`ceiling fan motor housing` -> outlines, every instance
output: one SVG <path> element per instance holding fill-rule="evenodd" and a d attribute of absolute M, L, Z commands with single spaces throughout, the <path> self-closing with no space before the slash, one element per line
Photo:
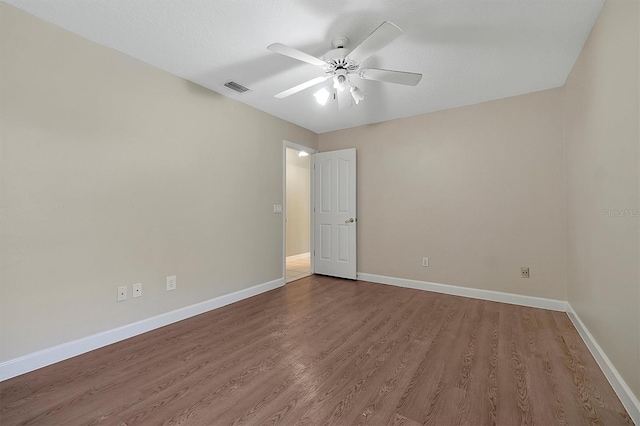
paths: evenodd
<path fill-rule="evenodd" d="M 356 71 L 360 65 L 346 58 L 351 51 L 351 49 L 343 48 L 338 48 L 330 51 L 322 58 L 328 65 L 325 70 L 328 74 L 334 74 L 337 70 L 342 69 L 346 70 L 347 73 Z"/>

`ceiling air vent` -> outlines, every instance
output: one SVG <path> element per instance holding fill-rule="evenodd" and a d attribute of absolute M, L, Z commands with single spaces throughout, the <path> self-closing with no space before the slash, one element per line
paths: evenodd
<path fill-rule="evenodd" d="M 249 89 L 233 81 L 229 81 L 224 84 L 224 86 L 240 94 L 247 92 Z"/>

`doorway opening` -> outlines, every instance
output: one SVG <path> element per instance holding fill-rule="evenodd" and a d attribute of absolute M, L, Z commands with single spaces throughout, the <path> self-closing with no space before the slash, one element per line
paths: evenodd
<path fill-rule="evenodd" d="M 313 167 L 312 156 L 316 151 L 307 147 L 290 142 L 284 141 L 283 153 L 284 167 L 284 213 L 283 217 L 284 239 L 284 251 L 283 274 L 287 283 L 309 276 L 313 273 L 313 260 L 311 255 L 313 244 L 312 221 L 312 192 Z"/>

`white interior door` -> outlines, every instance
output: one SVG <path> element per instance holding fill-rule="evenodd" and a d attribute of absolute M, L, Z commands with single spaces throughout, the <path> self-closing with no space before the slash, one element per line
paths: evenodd
<path fill-rule="evenodd" d="M 318 153 L 314 155 L 314 191 L 315 195 L 314 206 L 314 273 L 356 280 L 356 149 L 346 149 L 334 151 Z"/>

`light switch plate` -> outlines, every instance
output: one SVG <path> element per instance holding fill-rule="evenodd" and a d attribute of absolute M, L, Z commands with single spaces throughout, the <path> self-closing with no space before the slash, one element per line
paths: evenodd
<path fill-rule="evenodd" d="M 273 207 L 273 213 L 276 214 L 282 214 L 283 210 L 283 208 L 282 204 L 274 204 Z"/>

